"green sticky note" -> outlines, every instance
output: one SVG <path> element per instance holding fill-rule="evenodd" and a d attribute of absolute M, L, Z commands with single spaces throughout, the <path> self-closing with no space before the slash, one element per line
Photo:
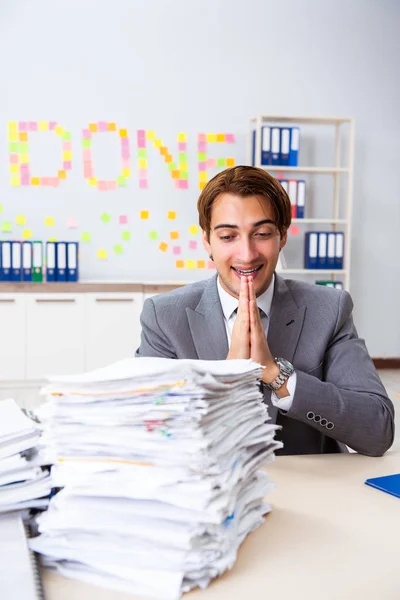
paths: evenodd
<path fill-rule="evenodd" d="M 0 204 L 0 213 L 4 212 L 3 211 L 3 206 L 4 205 Z"/>
<path fill-rule="evenodd" d="M 71 139 L 71 133 L 69 132 L 64 132 L 63 136 L 62 134 L 62 139 L 65 141 L 70 141 Z"/>
<path fill-rule="evenodd" d="M 203 162 L 207 160 L 206 155 L 206 153 L 204 152 L 199 152 L 198 155 L 198 160 L 199 162 Z"/>
<path fill-rule="evenodd" d="M 130 241 L 131 237 L 131 233 L 128 231 L 123 231 L 122 234 L 122 239 L 125 241 Z"/>
<path fill-rule="evenodd" d="M 18 142 L 12 142 L 10 143 L 9 144 L 9 152 L 18 152 Z"/>
<path fill-rule="evenodd" d="M 91 148 L 91 140 L 89 139 L 83 139 L 82 142 L 82 147 L 86 149 L 87 148 Z"/>
<path fill-rule="evenodd" d="M 118 186 L 126 186 L 126 178 L 122 176 L 118 176 L 117 178 L 117 182 Z"/>
<path fill-rule="evenodd" d="M 29 151 L 29 144 L 26 142 L 20 142 L 19 145 L 19 152 L 22 154 L 27 154 Z"/>
<path fill-rule="evenodd" d="M 106 223 L 110 222 L 111 218 L 111 215 L 107 213 L 103 213 L 101 216 L 101 220 L 105 223 Z"/>
<path fill-rule="evenodd" d="M 218 158 L 217 157 L 216 162 L 217 167 L 224 167 L 226 163 L 225 164 L 225 159 L 223 158 Z"/>
<path fill-rule="evenodd" d="M 158 237 L 158 232 L 154 231 L 150 231 L 149 234 L 149 239 L 152 240 L 157 240 L 159 236 Z"/>
<path fill-rule="evenodd" d="M 182 162 L 187 162 L 187 153 L 185 152 L 179 152 L 179 161 Z"/>
<path fill-rule="evenodd" d="M 122 254 L 124 251 L 124 249 L 122 245 L 118 244 L 119 245 L 114 245 L 114 250 L 117 255 Z"/>
<path fill-rule="evenodd" d="M 170 171 L 175 170 L 177 169 L 176 164 L 175 162 L 170 162 L 172 163 L 168 163 L 168 168 Z"/>
<path fill-rule="evenodd" d="M 180 179 L 185 180 L 189 179 L 188 178 L 188 172 L 182 171 L 180 173 Z"/>
<path fill-rule="evenodd" d="M 1 229 L 3 233 L 12 233 L 12 223 L 10 222 L 5 222 L 5 220 L 2 224 L 2 225 Z"/>
<path fill-rule="evenodd" d="M 145 148 L 142 148 L 138 149 L 138 158 L 147 158 L 147 149 Z"/>
<path fill-rule="evenodd" d="M 81 241 L 84 242 L 90 242 L 91 240 L 91 234 L 88 232 L 82 232 L 81 237 Z"/>

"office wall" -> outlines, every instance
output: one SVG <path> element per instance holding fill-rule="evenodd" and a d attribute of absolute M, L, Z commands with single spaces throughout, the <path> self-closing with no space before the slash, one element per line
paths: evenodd
<path fill-rule="evenodd" d="M 3 138 L 0 153 L 0 185 L 3 219 L 12 220 L 18 213 L 26 216 L 35 238 L 74 239 L 83 232 L 91 232 L 91 242 L 81 244 L 85 279 L 132 279 L 133 272 L 145 281 L 158 279 L 160 271 L 172 278 L 173 255 L 159 251 L 159 243 L 173 228 L 180 228 L 183 260 L 205 258 L 200 248 L 189 250 L 189 242 L 200 238 L 187 230 L 196 216 L 194 205 L 198 194 L 197 135 L 202 132 L 234 133 L 236 143 L 212 150 L 215 156 L 234 156 L 238 164 L 244 161 L 248 117 L 262 112 L 290 114 L 355 116 L 356 126 L 352 273 L 351 290 L 356 304 L 355 321 L 373 356 L 400 356 L 399 266 L 400 262 L 400 203 L 397 167 L 399 155 L 399 82 L 398 73 L 400 4 L 394 0 L 340 2 L 247 0 L 218 0 L 199 3 L 183 1 L 89 0 L 36 0 L 3 0 L 0 6 L 0 37 L 2 90 L 0 101 Z M 58 188 L 10 187 L 6 125 L 9 120 L 56 121 L 71 132 L 73 166 Z M 90 188 L 83 172 L 81 134 L 87 123 L 114 122 L 128 129 L 131 143 L 132 175 L 125 187 L 103 192 Z M 179 131 L 187 134 L 189 188 L 177 190 L 159 156 L 149 151 L 149 190 L 139 189 L 135 135 L 138 129 L 155 131 L 176 155 Z M 92 159 L 107 179 L 120 170 L 119 140 L 98 136 Z M 43 173 L 57 170 L 61 152 L 51 139 L 31 153 L 32 170 Z M 183 220 L 170 225 L 158 215 L 153 223 L 143 223 L 139 213 L 161 196 L 166 210 L 176 210 Z M 197 269 L 189 273 L 186 267 L 174 279 L 193 279 L 210 275 L 207 270 Z M 119 216 L 127 215 L 132 244 L 116 240 L 127 227 L 120 227 Z M 150 248 L 149 232 L 155 230 L 162 234 Z M 52 230 L 44 224 L 47 216 L 56 219 Z M 104 212 L 113 216 L 109 224 L 100 220 Z M 107 249 L 107 260 L 98 257 L 98 249 Z M 67 221 L 75 217 L 79 227 L 69 227 Z M 115 253 L 114 245 L 123 245 L 123 253 Z"/>

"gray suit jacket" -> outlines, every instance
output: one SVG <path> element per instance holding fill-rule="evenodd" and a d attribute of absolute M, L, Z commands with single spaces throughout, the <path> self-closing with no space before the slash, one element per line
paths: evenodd
<path fill-rule="evenodd" d="M 297 383 L 291 410 L 285 414 L 271 407 L 270 392 L 263 392 L 271 415 L 282 428 L 276 436 L 284 442 L 283 454 L 302 454 L 346 451 L 346 445 L 363 454 L 379 457 L 392 445 L 394 434 L 394 408 L 376 372 L 363 340 L 358 337 L 352 318 L 353 303 L 348 292 L 282 278 L 276 275 L 268 336 L 268 342 L 273 356 L 286 358 L 294 365 L 297 375 Z M 145 300 L 141 316 L 142 336 L 137 356 L 150 356 L 214 360 L 225 359 L 228 353 L 228 342 L 215 277 Z"/>

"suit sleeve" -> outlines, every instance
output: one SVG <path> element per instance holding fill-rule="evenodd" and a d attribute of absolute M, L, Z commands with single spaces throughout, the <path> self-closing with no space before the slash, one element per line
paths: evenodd
<path fill-rule="evenodd" d="M 322 381 L 311 374 L 297 370 L 297 379 L 293 402 L 287 416 L 305 422 L 362 454 L 373 456 L 381 456 L 390 448 L 394 438 L 394 407 L 387 395 L 366 348 L 364 340 L 359 338 L 353 322 L 352 313 L 353 304 L 349 294 L 343 290 L 340 299 L 336 324 L 330 343 L 326 350 L 322 366 Z"/>
<path fill-rule="evenodd" d="M 141 328 L 141 342 L 140 346 L 136 352 L 136 357 L 154 357 L 171 358 L 176 359 L 177 357 L 171 349 L 171 344 L 160 327 L 157 317 L 155 306 L 152 299 L 148 298 L 144 303 L 140 318 Z"/>

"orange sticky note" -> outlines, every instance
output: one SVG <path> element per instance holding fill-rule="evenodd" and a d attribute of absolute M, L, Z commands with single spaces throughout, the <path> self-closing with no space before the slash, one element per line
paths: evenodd
<path fill-rule="evenodd" d="M 159 246 L 159 250 L 163 251 L 161 252 L 166 252 L 168 248 L 168 244 L 164 242 L 161 242 Z"/>
<path fill-rule="evenodd" d="M 19 141 L 24 142 L 28 141 L 28 136 L 27 132 L 20 132 L 19 135 Z"/>
<path fill-rule="evenodd" d="M 180 177 L 180 171 L 178 170 L 172 170 L 171 172 L 173 180 L 174 179 L 179 179 Z"/>
<path fill-rule="evenodd" d="M 148 219 L 149 217 L 149 211 L 145 210 L 144 210 L 140 212 L 140 218 L 143 219 Z"/>
<path fill-rule="evenodd" d="M 197 263 L 197 268 L 205 268 L 205 261 L 203 260 L 198 260 Z"/>
<path fill-rule="evenodd" d="M 182 260 L 177 260 L 176 263 L 176 268 L 184 268 L 184 261 Z"/>
<path fill-rule="evenodd" d="M 235 159 L 233 158 L 226 158 L 226 166 L 229 167 L 233 167 L 235 164 Z"/>
<path fill-rule="evenodd" d="M 116 123 L 108 123 L 107 126 L 108 131 L 116 131 Z"/>
<path fill-rule="evenodd" d="M 92 132 L 97 132 L 98 130 L 98 128 L 97 123 L 90 123 L 89 126 L 89 131 Z"/>
<path fill-rule="evenodd" d="M 170 234 L 170 238 L 173 240 L 179 239 L 179 232 L 177 231 L 171 231 Z"/>
<path fill-rule="evenodd" d="M 61 179 L 66 179 L 66 171 L 64 170 L 59 170 L 58 173 L 58 178 Z"/>

